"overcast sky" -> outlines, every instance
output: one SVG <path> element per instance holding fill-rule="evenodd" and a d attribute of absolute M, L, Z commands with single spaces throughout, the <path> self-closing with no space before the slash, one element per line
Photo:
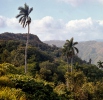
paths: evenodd
<path fill-rule="evenodd" d="M 15 18 L 15 16 L 19 13 L 18 8 L 20 6 L 24 6 L 25 2 L 26 3 L 30 6 L 28 7 L 33 7 L 33 10 L 30 15 L 32 19 L 30 32 L 33 34 L 37 35 L 42 41 L 47 40 L 64 40 L 69 39 L 74 36 L 74 40 L 77 41 L 83 41 L 99 39 L 103 39 L 103 0 L 0 0 L 0 33 L 7 32 L 19 33 L 23 33 L 27 32 L 27 28 L 22 28 L 22 26 L 18 23 L 18 19 Z"/>

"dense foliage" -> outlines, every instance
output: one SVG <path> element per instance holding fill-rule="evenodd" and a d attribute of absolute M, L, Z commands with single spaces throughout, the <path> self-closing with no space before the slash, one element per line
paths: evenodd
<path fill-rule="evenodd" d="M 76 56 L 73 57 L 73 66 L 72 64 L 73 70 L 71 74 L 71 65 L 69 59 L 68 62 L 68 66 L 67 65 L 67 63 L 66 58 L 62 56 L 62 49 L 55 46 L 47 46 L 49 45 L 43 43 L 38 39 L 30 35 L 31 39 L 29 43 L 28 52 L 28 73 L 24 75 L 24 59 L 25 41 L 26 39 L 24 34 L 12 34 L 11 32 L 9 37 L 9 33 L 1 34 L 2 38 L 1 40 L 0 38 L 0 100 L 102 100 L 103 98 L 103 71 L 100 69 L 95 65 L 89 64 L 82 60 Z M 66 82 L 68 79 L 68 89 Z M 67 73 L 67 66 L 69 71 Z M 6 37 L 7 39 L 4 38 Z"/>

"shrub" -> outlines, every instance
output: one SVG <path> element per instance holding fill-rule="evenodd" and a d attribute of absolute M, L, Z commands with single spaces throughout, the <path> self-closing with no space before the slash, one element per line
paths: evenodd
<path fill-rule="evenodd" d="M 0 86 L 5 86 L 12 87 L 13 85 L 12 81 L 6 76 L 1 76 L 0 79 Z"/>
<path fill-rule="evenodd" d="M 28 99 L 29 100 L 60 100 L 58 95 L 53 91 L 53 88 L 49 85 L 48 84 L 46 85 L 43 83 L 39 82 L 35 82 L 35 81 L 32 77 L 23 75 L 11 75 L 13 76 L 9 76 L 12 81 L 14 84 L 15 88 L 22 89 L 23 92 L 25 92 Z"/>
<path fill-rule="evenodd" d="M 0 100 L 27 100 L 26 97 L 25 93 L 23 92 L 19 89 L 12 88 L 6 87 L 3 88 L 3 86 L 0 90 Z"/>
<path fill-rule="evenodd" d="M 17 74 L 18 72 L 14 65 L 7 63 L 2 63 L 4 64 L 0 64 L 0 71 L 1 75 L 4 74 L 2 75 L 12 73 L 13 74 Z"/>

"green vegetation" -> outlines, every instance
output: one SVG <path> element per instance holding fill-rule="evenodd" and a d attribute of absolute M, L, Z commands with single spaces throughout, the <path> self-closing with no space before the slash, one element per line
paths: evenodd
<path fill-rule="evenodd" d="M 73 37 L 69 40 L 67 40 L 63 47 L 64 48 L 59 48 L 54 45 L 50 46 L 40 41 L 38 37 L 32 34 L 29 34 L 29 27 L 31 20 L 29 16 L 30 12 L 34 9 L 32 8 L 29 9 L 29 6 L 25 4 L 24 7 L 19 7 L 20 13 L 15 17 L 20 17 L 19 22 L 23 25 L 21 26 L 26 27 L 27 24 L 28 25 L 28 29 L 29 39 L 27 34 L 16 34 L 5 32 L 7 33 L 0 34 L 0 100 L 103 100 L 103 72 L 102 70 L 103 66 L 101 61 L 97 62 L 99 67 L 96 66 L 86 62 L 81 59 L 75 54 L 79 52 L 79 51 L 77 47 L 74 46 L 79 43 L 77 42 L 73 42 Z M 28 42 L 28 38 L 29 40 L 29 45 Z M 26 48 L 25 45 L 25 41 L 26 43 Z"/>
<path fill-rule="evenodd" d="M 102 100 L 103 96 L 103 86 L 102 88 L 103 82 L 103 72 L 99 67 L 101 61 L 98 62 L 98 67 L 95 65 L 89 64 L 83 61 L 79 58 L 73 54 L 73 60 L 72 65 L 71 64 L 71 59 L 68 59 L 68 64 L 67 61 L 66 56 L 63 56 L 62 48 L 59 48 L 55 46 L 50 46 L 46 44 L 45 44 L 38 39 L 37 36 L 30 34 L 30 42 L 28 46 L 28 71 L 25 75 L 24 69 L 25 59 L 24 61 L 25 51 L 25 47 L 26 35 L 24 34 L 3 33 L 1 36 L 4 39 L 0 39 L 0 68 L 0 100 L 62 100 L 60 99 L 67 100 Z M 67 58 L 71 58 L 71 52 L 70 55 L 66 55 L 69 57 Z M 71 66 L 73 69 L 71 74 Z M 68 68 L 68 73 L 67 71 Z"/>

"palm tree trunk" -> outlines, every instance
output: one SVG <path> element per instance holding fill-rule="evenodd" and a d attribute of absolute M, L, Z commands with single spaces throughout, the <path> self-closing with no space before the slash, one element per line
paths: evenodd
<path fill-rule="evenodd" d="M 73 64 L 73 57 L 71 57 L 71 74 L 73 71 L 73 66 L 72 68 Z"/>
<path fill-rule="evenodd" d="M 69 89 L 69 81 L 68 76 L 66 80 L 67 90 Z M 67 74 L 69 71 L 69 61 L 67 56 Z"/>
<path fill-rule="evenodd" d="M 27 63 L 27 51 L 29 38 L 29 25 L 28 23 L 28 27 L 27 40 L 25 50 L 25 75 L 27 72 L 27 68 L 28 70 Z"/>
<path fill-rule="evenodd" d="M 67 56 L 67 72 L 69 72 L 69 60 Z"/>
<path fill-rule="evenodd" d="M 25 68 L 25 75 L 27 72 L 27 43 L 26 41 L 25 53 L 25 65 L 24 70 Z"/>

